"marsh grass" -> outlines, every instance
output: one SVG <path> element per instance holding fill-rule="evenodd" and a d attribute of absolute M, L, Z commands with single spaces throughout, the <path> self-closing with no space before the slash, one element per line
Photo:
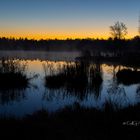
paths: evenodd
<path fill-rule="evenodd" d="M 85 87 L 87 83 L 87 76 L 86 72 L 84 68 L 84 65 L 77 62 L 78 63 L 73 64 L 70 62 L 66 63 L 68 64 L 63 65 L 63 67 L 58 70 L 59 72 L 55 74 L 49 75 L 45 77 L 45 82 L 47 87 L 54 88 L 66 87 L 69 88 L 78 88 Z"/>
<path fill-rule="evenodd" d="M 51 74 L 45 76 L 45 86 L 49 88 L 59 89 L 60 88 L 64 88 L 68 91 L 71 92 L 75 91 L 74 92 L 86 93 L 86 90 L 93 89 L 97 90 L 94 88 L 100 87 L 101 84 L 103 80 L 102 77 L 102 73 L 101 66 L 99 65 L 93 64 L 95 65 L 90 66 L 90 64 L 82 61 L 78 62 L 77 60 L 75 63 L 67 62 L 66 64 L 59 68 L 57 73 L 51 72 Z M 43 66 L 45 70 L 44 70 L 46 74 L 47 71 L 51 71 L 48 66 Z"/>
<path fill-rule="evenodd" d="M 7 90 L 2 89 L 4 90 L 0 89 L 0 104 L 3 105 L 9 105 L 13 103 L 14 102 L 19 102 L 25 100 L 23 99 L 27 99 L 26 98 L 25 90 L 21 89 L 23 90 L 19 89 L 5 89 Z"/>
<path fill-rule="evenodd" d="M 28 86 L 28 82 L 29 80 L 26 75 L 27 66 L 26 62 L 25 64 L 21 64 L 19 60 L 9 59 L 7 59 L 3 58 L 0 62 L 0 89 L 5 89 L 20 88 L 26 88 Z"/>
<path fill-rule="evenodd" d="M 127 139 L 134 139 L 139 136 L 139 130 L 140 126 L 128 125 L 130 124 L 126 125 L 128 121 L 131 122 L 131 121 L 135 121 L 139 122 L 140 116 L 140 105 L 134 106 L 130 106 L 126 108 L 119 110 L 116 111 L 112 110 L 112 107 L 110 103 L 108 103 L 104 106 L 106 106 L 104 110 L 100 110 L 93 108 L 86 108 L 81 106 L 77 103 L 73 104 L 75 105 L 65 107 L 65 108 L 58 111 L 54 113 L 50 114 L 45 110 L 41 110 L 36 112 L 31 115 L 29 115 L 20 120 L 18 119 L 11 118 L 7 119 L 6 118 L 0 119 L 0 123 L 1 137 L 3 134 L 5 138 L 13 136 L 13 137 L 22 136 L 22 138 L 29 138 L 40 139 L 38 138 L 47 139 L 54 139 L 58 138 L 65 139 L 78 139 L 82 140 L 99 139 L 115 139 L 113 138 L 122 139 L 120 138 Z M 10 135 L 4 135 L 8 133 Z M 25 134 L 27 135 L 22 135 Z"/>

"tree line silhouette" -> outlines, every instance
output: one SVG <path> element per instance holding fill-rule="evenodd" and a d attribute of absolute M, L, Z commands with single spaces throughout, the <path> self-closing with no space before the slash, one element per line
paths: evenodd
<path fill-rule="evenodd" d="M 138 36 L 133 37 L 135 38 L 129 39 L 125 39 L 111 38 L 111 37 L 106 40 L 107 39 L 93 39 L 89 38 L 85 39 L 75 39 L 57 40 L 59 39 L 51 40 L 42 40 L 44 39 L 38 40 L 23 38 L 16 39 L 14 38 L 9 38 L 1 37 L 0 40 L 0 50 L 34 50 L 59 51 L 67 51 L 80 50 L 78 51 L 85 50 L 95 50 L 93 49 L 100 50 L 114 50 L 119 48 L 119 49 L 121 48 L 125 50 L 127 46 L 127 49 L 136 50 L 140 50 L 140 37 Z"/>
<path fill-rule="evenodd" d="M 94 55 L 98 55 L 102 53 L 100 52 L 108 52 L 115 53 L 120 55 L 121 53 L 119 52 L 127 52 L 128 55 L 131 52 L 139 53 L 140 49 L 140 34 L 138 37 L 138 35 L 131 39 L 125 39 L 125 36 L 128 34 L 126 25 L 122 22 L 117 21 L 115 24 L 109 27 L 110 29 L 110 33 L 112 37 L 110 37 L 106 40 L 107 39 L 94 39 L 90 38 L 82 39 L 69 39 L 69 38 L 65 40 L 52 39 L 46 40 L 43 39 L 39 40 L 23 38 L 16 39 L 14 38 L 9 38 L 1 37 L 0 40 L 0 50 L 32 50 L 51 51 L 81 51 L 85 52 L 87 51 L 94 52 Z"/>

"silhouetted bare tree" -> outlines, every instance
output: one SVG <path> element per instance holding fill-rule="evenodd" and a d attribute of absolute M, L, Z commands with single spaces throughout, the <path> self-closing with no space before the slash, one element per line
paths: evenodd
<path fill-rule="evenodd" d="M 123 39 L 127 33 L 127 28 L 125 24 L 121 22 L 117 21 L 113 26 L 110 26 L 111 34 L 114 38 L 121 39 Z"/>

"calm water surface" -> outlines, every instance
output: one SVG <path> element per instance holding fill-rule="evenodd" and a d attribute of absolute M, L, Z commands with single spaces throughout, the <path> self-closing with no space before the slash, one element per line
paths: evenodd
<path fill-rule="evenodd" d="M 105 103 L 107 102 L 111 103 L 114 108 L 124 108 L 130 105 L 134 105 L 140 102 L 140 95 L 139 90 L 140 84 L 125 85 L 117 83 L 115 75 L 119 69 L 127 68 L 123 66 L 110 65 L 106 64 L 102 64 L 101 67 L 102 74 L 103 80 L 102 84 L 99 85 L 93 90 L 86 89 L 83 94 L 71 92 L 64 88 L 60 88 L 56 89 L 46 87 L 45 84 L 45 72 L 43 68 L 43 63 L 47 66 L 51 66 L 53 70 L 54 74 L 59 72 L 59 68 L 66 64 L 66 60 L 60 61 L 55 60 L 55 61 L 35 59 L 34 60 L 28 59 L 24 60 L 20 60 L 20 63 L 24 63 L 27 62 L 27 75 L 31 78 L 34 74 L 38 74 L 38 77 L 31 80 L 30 83 L 29 87 L 28 87 L 24 90 L 15 90 L 0 91 L 0 115 L 1 117 L 6 116 L 11 116 L 22 117 L 28 114 L 31 114 L 38 110 L 45 109 L 49 112 L 54 112 L 60 109 L 62 109 L 66 106 L 72 105 L 76 102 L 80 104 L 82 106 L 93 108 L 104 109 Z M 47 74 L 48 75 L 52 74 L 51 73 L 48 69 Z"/>

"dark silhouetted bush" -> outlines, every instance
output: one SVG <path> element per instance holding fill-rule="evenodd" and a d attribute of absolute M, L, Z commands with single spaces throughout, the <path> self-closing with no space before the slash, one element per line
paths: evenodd
<path fill-rule="evenodd" d="M 125 69 L 118 71 L 117 74 L 116 73 L 118 83 L 121 83 L 125 85 L 128 85 L 140 83 L 140 71 L 134 71 L 130 69 Z"/>

